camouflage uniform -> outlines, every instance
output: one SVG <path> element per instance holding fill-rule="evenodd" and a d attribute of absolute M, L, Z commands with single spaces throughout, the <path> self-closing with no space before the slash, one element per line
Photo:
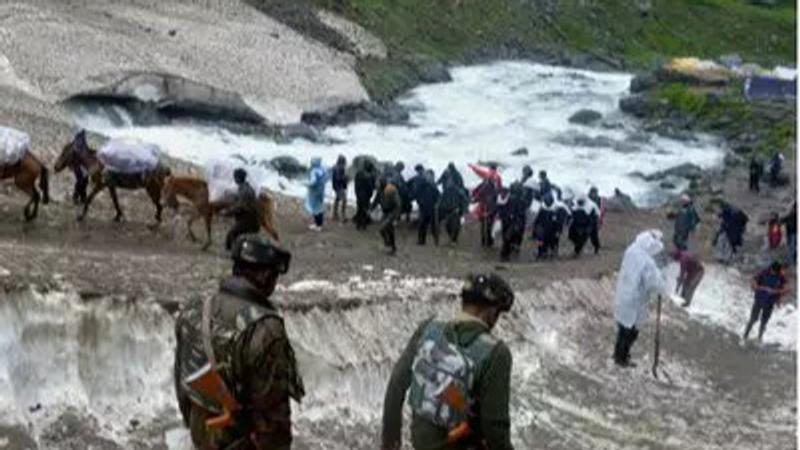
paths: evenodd
<path fill-rule="evenodd" d="M 463 349 L 481 341 L 491 342 L 492 346 L 478 364 L 473 395 L 478 401 L 472 412 L 474 419 L 471 425 L 475 433 L 463 440 L 455 443 L 448 443 L 448 432 L 413 414 L 411 425 L 411 439 L 414 450 L 464 450 L 468 449 L 513 450 L 510 438 L 509 398 L 512 357 L 507 344 L 491 336 L 488 326 L 478 319 L 462 312 L 452 321 L 445 324 L 444 329 L 449 340 Z M 402 413 L 406 393 L 412 383 L 412 366 L 423 336 L 432 321 L 428 320 L 422 323 L 412 337 L 394 368 L 387 389 L 384 404 L 382 441 L 384 450 L 398 448 L 401 441 Z"/>
<path fill-rule="evenodd" d="M 204 349 L 202 327 L 204 300 L 197 298 L 187 303 L 176 321 L 177 348 L 175 366 L 175 379 L 177 396 L 184 421 L 190 429 L 193 442 L 198 449 L 290 449 L 292 440 L 290 398 L 300 401 L 304 394 L 304 387 L 296 366 L 294 352 L 286 334 L 282 319 L 267 299 L 251 284 L 243 278 L 233 277 L 222 282 L 219 292 L 214 298 L 210 323 L 211 343 L 219 372 L 228 388 L 243 408 L 235 417 L 235 425 L 223 431 L 208 430 L 204 420 L 221 414 L 221 408 L 215 401 L 192 389 L 183 380 L 209 362 Z"/>

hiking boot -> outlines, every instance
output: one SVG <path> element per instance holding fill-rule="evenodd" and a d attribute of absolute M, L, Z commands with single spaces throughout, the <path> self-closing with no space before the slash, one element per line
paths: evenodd
<path fill-rule="evenodd" d="M 620 367 L 623 368 L 635 368 L 636 364 L 628 360 L 623 361 L 615 359 L 615 364 Z"/>

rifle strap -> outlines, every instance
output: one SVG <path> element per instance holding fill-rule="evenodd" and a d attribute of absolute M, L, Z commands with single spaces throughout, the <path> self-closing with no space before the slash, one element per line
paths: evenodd
<path fill-rule="evenodd" d="M 215 358 L 211 340 L 211 317 L 216 296 L 211 296 L 204 299 L 201 328 L 204 350 L 207 358 L 212 370 L 216 370 L 216 360 Z"/>

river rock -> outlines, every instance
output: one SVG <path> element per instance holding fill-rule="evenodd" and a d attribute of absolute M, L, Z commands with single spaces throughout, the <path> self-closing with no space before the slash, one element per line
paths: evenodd
<path fill-rule="evenodd" d="M 602 119 L 602 114 L 596 111 L 588 109 L 582 109 L 577 112 L 570 117 L 569 120 L 570 123 L 584 125 L 590 125 Z"/>
<path fill-rule="evenodd" d="M 373 122 L 385 125 L 391 125 L 404 124 L 408 122 L 410 116 L 407 110 L 395 102 L 391 101 L 383 102 L 366 102 L 344 105 L 340 107 L 330 110 L 306 113 L 302 115 L 301 121 L 306 124 L 319 127 L 334 126 L 342 126 L 357 122 Z"/>
<path fill-rule="evenodd" d="M 624 112 L 632 115 L 636 117 L 643 118 L 651 115 L 654 110 L 653 102 L 649 100 L 642 94 L 631 95 L 620 100 L 619 105 L 620 109 Z"/>
<path fill-rule="evenodd" d="M 676 185 L 673 183 L 668 181 L 664 181 L 659 184 L 659 187 L 662 189 L 672 190 L 676 188 Z"/>
<path fill-rule="evenodd" d="M 291 156 L 285 155 L 271 159 L 269 165 L 281 175 L 287 178 L 292 179 L 300 178 L 306 175 L 308 171 L 308 167 L 303 165 L 295 158 Z"/>
<path fill-rule="evenodd" d="M 510 154 L 513 156 L 528 156 L 529 152 L 527 148 L 526 147 L 522 147 L 520 148 L 515 150 Z"/>
<path fill-rule="evenodd" d="M 652 72 L 648 72 L 637 75 L 633 78 L 630 85 L 630 89 L 631 93 L 635 94 L 643 92 L 649 90 L 653 88 L 658 84 L 658 80 Z"/>
<path fill-rule="evenodd" d="M 295 139 L 304 139 L 316 143 L 320 142 L 320 135 L 314 127 L 304 123 L 299 123 L 297 124 L 288 125 L 281 128 L 281 137 L 287 141 L 291 141 Z"/>
<path fill-rule="evenodd" d="M 698 166 L 692 163 L 683 163 L 683 164 L 661 171 L 656 172 L 649 175 L 645 175 L 644 179 L 647 181 L 657 181 L 662 180 L 668 177 L 685 178 L 685 179 L 694 180 L 702 178 L 704 174 L 703 170 Z"/>
<path fill-rule="evenodd" d="M 667 125 L 667 126 L 660 127 L 655 130 L 657 134 L 665 138 L 674 140 L 682 142 L 692 142 L 697 140 L 695 134 L 687 130 L 677 129 L 671 126 Z"/>
<path fill-rule="evenodd" d="M 440 83 L 452 81 L 452 78 L 446 65 L 440 61 L 430 59 L 423 57 L 415 57 L 409 60 L 409 61 L 413 68 L 419 81 L 423 83 Z"/>
<path fill-rule="evenodd" d="M 724 165 L 727 167 L 737 167 L 743 164 L 743 159 L 735 154 L 731 153 L 727 153 L 724 158 Z"/>

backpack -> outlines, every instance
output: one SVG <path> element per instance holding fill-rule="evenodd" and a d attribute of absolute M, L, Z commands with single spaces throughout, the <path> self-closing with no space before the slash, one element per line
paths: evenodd
<path fill-rule="evenodd" d="M 467 423 L 477 401 L 474 392 L 477 371 L 498 342 L 490 333 L 483 333 L 467 347 L 461 347 L 447 340 L 446 334 L 447 322 L 432 321 L 428 324 L 421 337 L 419 347 L 412 366 L 412 381 L 409 393 L 409 403 L 415 415 L 449 431 Z"/>

